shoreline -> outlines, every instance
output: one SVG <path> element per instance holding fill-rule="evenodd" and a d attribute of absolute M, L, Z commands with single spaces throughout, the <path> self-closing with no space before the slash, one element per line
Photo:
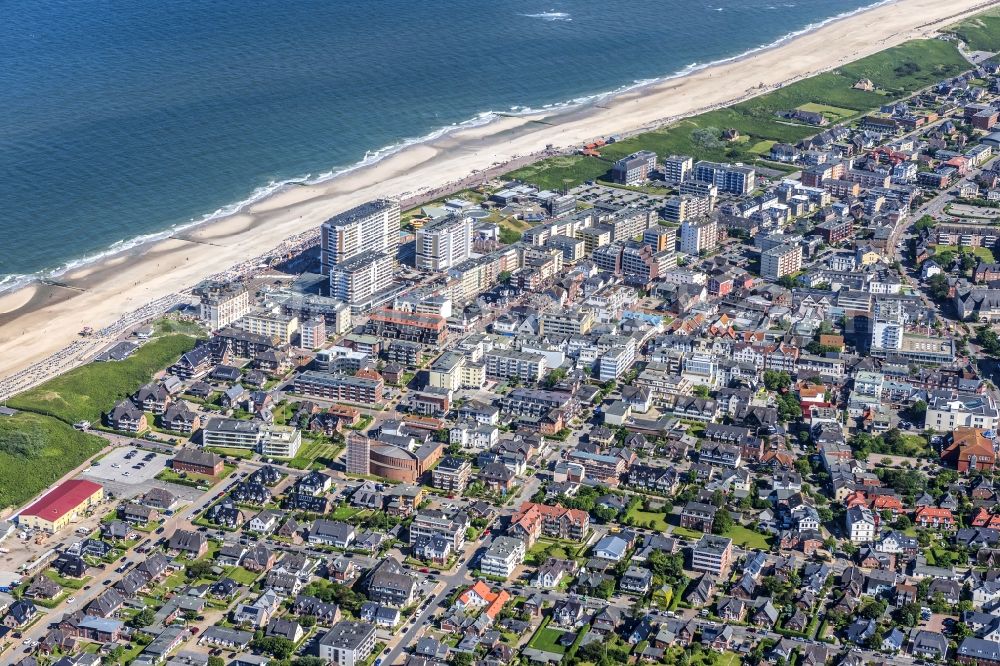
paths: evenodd
<path fill-rule="evenodd" d="M 933 32 L 968 15 L 998 4 L 998 0 L 956 0 L 943 7 L 935 0 L 892 0 L 827 20 L 815 28 L 709 66 L 600 96 L 571 107 L 532 110 L 523 114 L 496 114 L 493 120 L 442 130 L 436 138 L 407 145 L 368 164 L 359 163 L 311 185 L 293 181 L 232 214 L 195 223 L 160 240 L 141 244 L 65 271 L 57 281 L 32 281 L 23 288 L 0 293 L 0 377 L 5 377 L 82 340 L 76 334 L 84 326 L 107 327 L 123 316 L 164 298 L 180 299 L 180 293 L 213 274 L 251 271 L 253 260 L 316 234 L 319 225 L 334 213 L 382 195 L 407 200 L 410 207 L 450 192 L 605 135 L 633 135 L 705 111 L 730 105 L 915 38 L 932 36 Z M 53 368 L 52 375 L 69 368 Z"/>
<path fill-rule="evenodd" d="M 349 165 L 338 167 L 314 177 L 310 173 L 257 187 L 243 199 L 225 205 L 196 219 L 118 241 L 100 251 L 67 260 L 56 268 L 40 270 L 30 274 L 13 274 L 0 278 L 0 298 L 47 280 L 58 280 L 65 275 L 130 253 L 145 247 L 226 219 L 291 189 L 302 186 L 320 186 L 356 171 L 373 167 L 386 158 L 419 145 L 431 143 L 459 131 L 488 126 L 503 118 L 535 117 L 541 114 L 552 114 L 557 117 L 575 110 L 589 109 L 602 102 L 613 101 L 620 96 L 634 92 L 639 93 L 697 73 L 755 57 L 762 53 L 776 49 L 825 27 L 900 1 L 896 0 L 879 0 L 872 5 L 842 12 L 785 34 L 768 43 L 747 50 L 741 53 L 705 63 L 693 63 L 670 74 L 621 85 L 616 88 L 534 108 L 517 106 L 507 111 L 484 111 L 469 119 L 436 129 L 417 137 L 409 137 L 367 152 L 363 158 Z M 673 122 L 681 118 L 735 103 L 747 98 L 742 96 L 721 104 L 694 110 L 675 117 L 661 119 L 643 128 L 615 133 L 627 136 Z M 747 93 L 762 94 L 768 89 L 756 89 Z M 798 79 L 791 79 L 773 87 L 790 84 Z M 538 160 L 548 155 L 539 153 Z"/>

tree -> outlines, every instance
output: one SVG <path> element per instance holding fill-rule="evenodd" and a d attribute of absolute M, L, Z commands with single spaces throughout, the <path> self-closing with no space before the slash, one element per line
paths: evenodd
<path fill-rule="evenodd" d="M 981 326 L 977 328 L 976 341 L 988 355 L 996 357 L 1000 355 L 1000 336 L 988 326 Z"/>
<path fill-rule="evenodd" d="M 795 460 L 795 466 L 796 470 L 802 477 L 806 477 L 811 473 L 812 469 L 810 462 L 807 458 L 802 457 Z"/>
<path fill-rule="evenodd" d="M 713 521 L 712 530 L 713 534 L 723 534 L 734 526 L 734 522 L 731 516 L 727 510 L 723 509 L 717 511 Z"/>
<path fill-rule="evenodd" d="M 608 599 L 615 593 L 615 582 L 613 578 L 607 578 L 600 583 L 595 591 L 595 595 L 603 599 Z"/>
<path fill-rule="evenodd" d="M 472 666 L 474 659 L 472 653 L 462 652 L 453 652 L 450 658 L 450 664 L 453 666 Z"/>
<path fill-rule="evenodd" d="M 933 217 L 929 215 L 924 215 L 914 223 L 914 227 L 917 232 L 933 228 L 936 223 Z"/>
<path fill-rule="evenodd" d="M 225 666 L 225 661 L 222 657 L 216 656 L 210 656 L 207 661 L 208 666 Z"/>
<path fill-rule="evenodd" d="M 795 278 L 790 275 L 785 275 L 780 277 L 777 281 L 778 285 L 787 289 L 792 289 L 798 286 Z"/>
<path fill-rule="evenodd" d="M 306 656 L 304 657 L 299 657 L 292 662 L 292 666 L 327 666 L 327 661 L 318 657 Z"/>
<path fill-rule="evenodd" d="M 291 655 L 294 649 L 294 643 L 286 638 L 273 636 L 254 639 L 252 644 L 255 649 L 281 660 L 286 659 Z"/>
<path fill-rule="evenodd" d="M 765 370 L 763 377 L 765 386 L 770 391 L 778 391 L 786 389 L 791 386 L 791 379 L 788 372 L 783 371 Z"/>
<path fill-rule="evenodd" d="M 150 626 L 155 620 L 155 611 L 151 608 L 147 607 L 144 608 L 132 618 L 131 622 L 132 626 L 139 628 Z"/>
<path fill-rule="evenodd" d="M 909 627 L 914 627 L 919 623 L 921 610 L 920 605 L 916 603 L 908 603 L 898 609 L 896 613 L 896 618 L 899 622 L 899 623 Z"/>
<path fill-rule="evenodd" d="M 710 397 L 710 390 L 708 386 L 699 384 L 693 388 L 693 394 L 698 397 L 706 398 Z"/>
<path fill-rule="evenodd" d="M 206 560 L 197 560 L 187 564 L 185 568 L 185 575 L 187 579 L 192 580 L 208 577 L 214 564 Z"/>
<path fill-rule="evenodd" d="M 930 296 L 937 301 L 944 301 L 948 296 L 950 289 L 947 277 L 944 273 L 936 273 L 927 280 L 927 286 Z"/>

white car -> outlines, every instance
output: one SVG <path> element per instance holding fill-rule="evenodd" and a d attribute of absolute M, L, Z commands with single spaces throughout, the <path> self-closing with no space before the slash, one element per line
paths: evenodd
<path fill-rule="evenodd" d="M 66 599 L 67 604 L 71 604 L 75 602 L 75 597 L 70 596 L 67 600 Z"/>

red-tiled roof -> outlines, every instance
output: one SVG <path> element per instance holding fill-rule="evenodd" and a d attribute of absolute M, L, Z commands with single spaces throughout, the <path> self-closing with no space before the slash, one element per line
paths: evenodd
<path fill-rule="evenodd" d="M 90 481 L 82 480 L 71 480 L 65 482 L 21 512 L 20 515 L 35 516 L 53 522 L 75 509 L 94 494 L 103 489 L 101 485 Z"/>

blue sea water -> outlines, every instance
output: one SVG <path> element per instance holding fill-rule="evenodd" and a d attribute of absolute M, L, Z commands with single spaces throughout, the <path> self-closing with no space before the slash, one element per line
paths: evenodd
<path fill-rule="evenodd" d="M 292 178 L 321 178 L 445 127 L 488 118 L 488 113 L 562 104 L 744 53 L 843 13 L 875 4 L 875 0 L 358 0 L 289 0 L 142 2 L 115 0 L 49 0 L 35 3 L 0 2 L 0 228 L 0 291 L 21 282 L 28 276 L 55 272 L 146 236 L 228 211 Z"/>

